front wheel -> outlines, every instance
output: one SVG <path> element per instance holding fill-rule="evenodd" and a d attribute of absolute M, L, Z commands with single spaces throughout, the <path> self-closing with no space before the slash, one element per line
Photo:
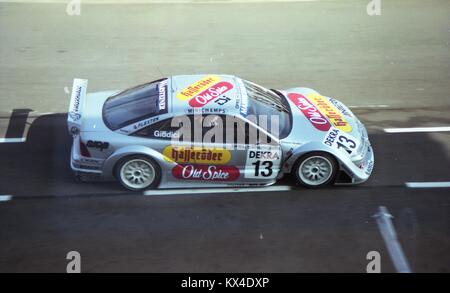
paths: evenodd
<path fill-rule="evenodd" d="M 312 152 L 314 153 L 309 153 L 301 157 L 297 163 L 294 169 L 296 179 L 298 184 L 310 188 L 319 188 L 333 183 L 336 177 L 338 170 L 338 164 L 336 160 L 333 156 L 326 153 L 318 152 Z"/>
<path fill-rule="evenodd" d="M 147 157 L 143 156 L 131 156 L 123 159 L 119 161 L 116 168 L 115 173 L 117 179 L 124 188 L 134 191 L 138 191 L 150 188 L 155 188 L 159 184 L 160 176 L 160 169 L 158 165 L 151 159 Z"/>

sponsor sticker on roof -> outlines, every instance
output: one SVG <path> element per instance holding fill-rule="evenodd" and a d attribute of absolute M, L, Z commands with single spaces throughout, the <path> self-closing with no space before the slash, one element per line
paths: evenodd
<path fill-rule="evenodd" d="M 202 92 L 197 95 L 189 101 L 189 105 L 193 107 L 202 107 L 204 106 L 211 101 L 232 89 L 233 85 L 232 84 L 228 82 L 222 81 L 208 88 Z"/>
<path fill-rule="evenodd" d="M 158 104 L 160 113 L 167 113 L 167 99 L 168 93 L 167 95 L 168 88 L 167 90 L 168 85 L 168 81 L 169 80 L 165 79 L 159 83 L 158 86 Z"/>
<path fill-rule="evenodd" d="M 193 83 L 188 86 L 176 94 L 177 98 L 183 101 L 186 101 L 196 96 L 200 93 L 204 91 L 213 85 L 219 82 L 220 78 L 217 76 L 212 75 L 208 75 Z"/>

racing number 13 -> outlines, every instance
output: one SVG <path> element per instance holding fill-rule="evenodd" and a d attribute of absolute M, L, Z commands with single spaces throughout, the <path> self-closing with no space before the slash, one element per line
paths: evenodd
<path fill-rule="evenodd" d="M 355 149 L 356 145 L 356 144 L 353 140 L 349 139 L 346 137 L 341 135 L 338 139 L 340 141 L 335 143 L 338 145 L 338 148 L 343 148 L 350 154 L 351 154 L 353 149 Z"/>
<path fill-rule="evenodd" d="M 262 162 L 259 160 L 252 163 L 255 167 L 255 176 L 260 176 L 267 177 L 271 176 L 273 172 L 272 168 L 273 166 L 273 162 L 271 161 L 262 161 Z"/>

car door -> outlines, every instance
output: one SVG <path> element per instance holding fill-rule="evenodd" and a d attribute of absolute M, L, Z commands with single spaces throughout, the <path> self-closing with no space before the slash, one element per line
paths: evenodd
<path fill-rule="evenodd" d="M 170 186 L 215 185 L 225 185 L 229 183 L 238 182 L 240 178 L 239 168 L 235 166 L 235 159 L 232 155 L 232 150 L 227 149 L 221 142 L 221 138 L 217 143 L 216 139 L 210 140 L 204 140 L 207 133 L 213 126 L 204 124 L 205 115 L 182 115 L 156 123 L 137 133 L 136 135 L 148 138 L 147 144 L 161 153 L 167 161 L 176 162 L 175 166 L 169 170 L 164 170 L 165 174 L 171 181 Z M 176 119 L 176 123 L 172 124 L 173 119 Z M 216 119 L 221 119 L 216 115 Z M 182 128 L 185 123 L 186 128 Z"/>
<path fill-rule="evenodd" d="M 233 135 L 233 144 L 232 149 L 235 165 L 239 168 L 241 175 L 240 183 L 251 184 L 265 184 L 273 182 L 279 174 L 282 156 L 281 147 L 272 138 L 269 133 L 254 123 L 239 116 L 225 115 L 225 131 L 227 135 Z M 230 146 L 228 142 L 227 147 Z"/>
<path fill-rule="evenodd" d="M 187 115 L 190 126 L 190 139 L 184 139 L 177 142 L 172 142 L 172 152 L 182 154 L 182 160 L 177 160 L 178 166 L 173 170 L 172 175 L 175 179 L 188 181 L 202 185 L 223 185 L 235 182 L 239 180 L 240 176 L 239 168 L 235 167 L 232 151 L 228 149 L 221 143 L 220 136 L 215 136 L 208 138 L 210 131 L 215 127 L 221 127 L 221 125 L 215 125 L 222 119 L 217 115 L 203 115 L 197 114 L 195 115 Z M 185 131 L 189 132 L 189 128 Z M 166 156 L 170 155 L 165 153 Z"/>

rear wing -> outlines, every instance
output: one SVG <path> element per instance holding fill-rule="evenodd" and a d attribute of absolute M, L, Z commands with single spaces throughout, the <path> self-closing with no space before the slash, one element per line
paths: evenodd
<path fill-rule="evenodd" d="M 80 131 L 83 118 L 83 111 L 85 103 L 88 80 L 86 79 L 79 79 L 75 78 L 73 84 L 70 102 L 68 113 L 67 121 L 68 127 L 69 132 L 74 135 Z"/>

